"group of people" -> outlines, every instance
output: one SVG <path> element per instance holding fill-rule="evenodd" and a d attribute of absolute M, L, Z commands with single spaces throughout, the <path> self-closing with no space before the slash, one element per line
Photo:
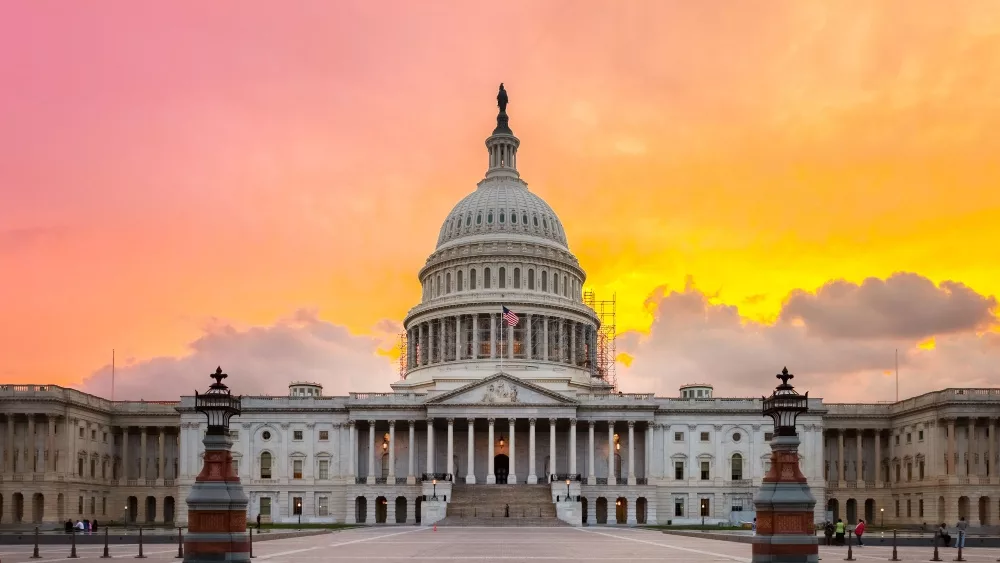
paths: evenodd
<path fill-rule="evenodd" d="M 951 545 L 952 537 L 947 528 L 946 523 L 941 523 L 936 533 L 943 543 L 945 547 L 960 547 L 964 548 L 968 523 L 963 516 L 962 518 L 961 516 L 956 526 L 957 537 L 954 546 Z"/>
<path fill-rule="evenodd" d="M 962 516 L 956 526 L 957 537 L 954 546 L 951 545 L 952 541 L 952 537 L 945 523 L 942 522 L 936 533 L 943 543 L 944 547 L 963 547 L 964 549 L 968 522 Z M 836 523 L 827 521 L 824 526 L 824 533 L 826 541 L 826 545 L 845 545 L 845 538 L 846 526 L 842 519 L 838 519 Z M 863 537 L 865 530 L 865 520 L 859 519 L 854 529 L 854 534 L 857 539 L 857 544 L 859 547 L 864 546 Z"/>
<path fill-rule="evenodd" d="M 836 523 L 827 521 L 824 526 L 824 533 L 826 541 L 826 545 L 845 545 L 845 540 L 846 526 L 842 519 L 838 519 Z M 854 535 L 857 537 L 857 546 L 863 546 L 863 537 L 866 527 L 864 519 L 859 519 L 854 529 Z"/>
<path fill-rule="evenodd" d="M 96 519 L 92 521 L 90 520 L 77 520 L 75 524 L 69 518 L 64 525 L 65 533 L 70 534 L 75 529 L 77 533 L 95 533 L 98 528 L 98 523 Z"/>

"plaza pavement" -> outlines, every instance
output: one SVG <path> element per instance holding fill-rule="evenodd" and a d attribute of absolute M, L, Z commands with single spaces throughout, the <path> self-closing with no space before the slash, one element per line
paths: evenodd
<path fill-rule="evenodd" d="M 256 563 L 378 562 L 391 563 L 437 561 L 578 563 L 583 562 L 661 562 L 694 563 L 714 561 L 750 562 L 749 544 L 668 535 L 650 530 L 619 528 L 462 528 L 384 527 L 368 527 L 341 531 L 317 536 L 267 541 L 255 545 Z M 42 560 L 31 560 L 31 546 L 0 546 L 0 563 L 71 561 L 82 563 L 98 563 L 103 547 L 78 547 L 79 560 L 68 559 L 68 546 L 43 546 Z M 891 555 L 891 548 L 867 546 L 853 549 L 857 561 L 887 561 Z M 150 561 L 176 561 L 176 546 L 152 545 L 143 551 Z M 1000 548 L 972 548 L 964 552 L 965 559 L 974 562 L 996 561 L 1000 556 Z M 906 561 L 928 561 L 933 549 L 925 547 L 899 548 L 900 559 Z M 820 557 L 827 561 L 842 561 L 846 555 L 846 547 L 820 547 Z M 137 546 L 111 546 L 111 555 L 117 559 L 133 558 L 137 553 Z M 955 549 L 941 548 L 941 560 L 951 561 L 956 557 Z"/>

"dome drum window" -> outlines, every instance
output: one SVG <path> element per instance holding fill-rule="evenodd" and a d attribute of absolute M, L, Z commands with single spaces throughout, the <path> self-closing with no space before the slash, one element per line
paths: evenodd
<path fill-rule="evenodd" d="M 510 215 L 512 224 L 517 224 L 518 219 L 516 211 L 512 211 Z"/>
<path fill-rule="evenodd" d="M 487 224 L 492 224 L 493 222 L 493 213 L 491 210 L 487 215 Z"/>
<path fill-rule="evenodd" d="M 498 288 L 501 289 L 506 289 L 506 271 L 504 267 L 499 267 Z"/>
<path fill-rule="evenodd" d="M 476 219 L 476 225 L 481 225 L 482 223 L 482 214 L 480 213 L 478 213 Z"/>
<path fill-rule="evenodd" d="M 491 289 L 491 270 L 488 266 L 484 270 L 484 289 Z"/>
<path fill-rule="evenodd" d="M 504 211 L 500 211 L 499 214 L 499 222 L 500 224 L 504 224 L 505 222 L 505 218 L 506 216 Z"/>

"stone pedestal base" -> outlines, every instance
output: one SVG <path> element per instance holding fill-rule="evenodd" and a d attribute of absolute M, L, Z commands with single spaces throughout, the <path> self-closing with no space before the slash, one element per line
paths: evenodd
<path fill-rule="evenodd" d="M 537 476 L 535 475 L 528 475 L 526 483 L 529 484 L 536 484 L 538 483 Z"/>
<path fill-rule="evenodd" d="M 192 487 L 187 499 L 189 532 L 184 537 L 184 563 L 250 562 L 246 515 L 248 500 L 238 477 L 234 475 L 230 451 L 232 443 L 227 435 L 207 434 L 204 439 L 205 451 L 203 468 Z"/>
<path fill-rule="evenodd" d="M 486 478 L 486 484 L 496 484 L 496 476 L 493 474 L 488 474 Z"/>
<path fill-rule="evenodd" d="M 476 477 L 473 475 L 467 475 L 465 478 L 465 483 L 468 484 L 476 484 Z"/>

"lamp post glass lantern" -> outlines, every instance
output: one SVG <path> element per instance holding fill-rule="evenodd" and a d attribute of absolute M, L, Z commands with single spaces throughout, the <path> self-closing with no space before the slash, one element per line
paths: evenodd
<path fill-rule="evenodd" d="M 241 414 L 241 401 L 239 397 L 233 397 L 228 387 L 221 381 L 229 376 L 221 371 L 221 367 L 217 367 L 217 370 L 210 376 L 217 381 L 210 385 L 208 393 L 200 394 L 195 390 L 195 410 L 206 415 L 208 424 L 206 434 L 211 435 L 223 435 L 227 433 L 231 417 Z"/>
<path fill-rule="evenodd" d="M 433 492 L 432 497 L 433 500 L 437 500 L 436 489 L 436 479 L 432 479 Z"/>
<path fill-rule="evenodd" d="M 804 395 L 800 395 L 788 381 L 794 377 L 786 367 L 776 377 L 782 381 L 775 389 L 770 397 L 762 397 L 763 409 L 763 415 L 772 418 L 775 436 L 796 436 L 796 420 L 798 416 L 808 411 L 808 392 Z"/>
<path fill-rule="evenodd" d="M 570 499 L 570 483 L 571 483 L 570 479 L 566 479 L 567 493 L 566 498 L 568 502 Z"/>

